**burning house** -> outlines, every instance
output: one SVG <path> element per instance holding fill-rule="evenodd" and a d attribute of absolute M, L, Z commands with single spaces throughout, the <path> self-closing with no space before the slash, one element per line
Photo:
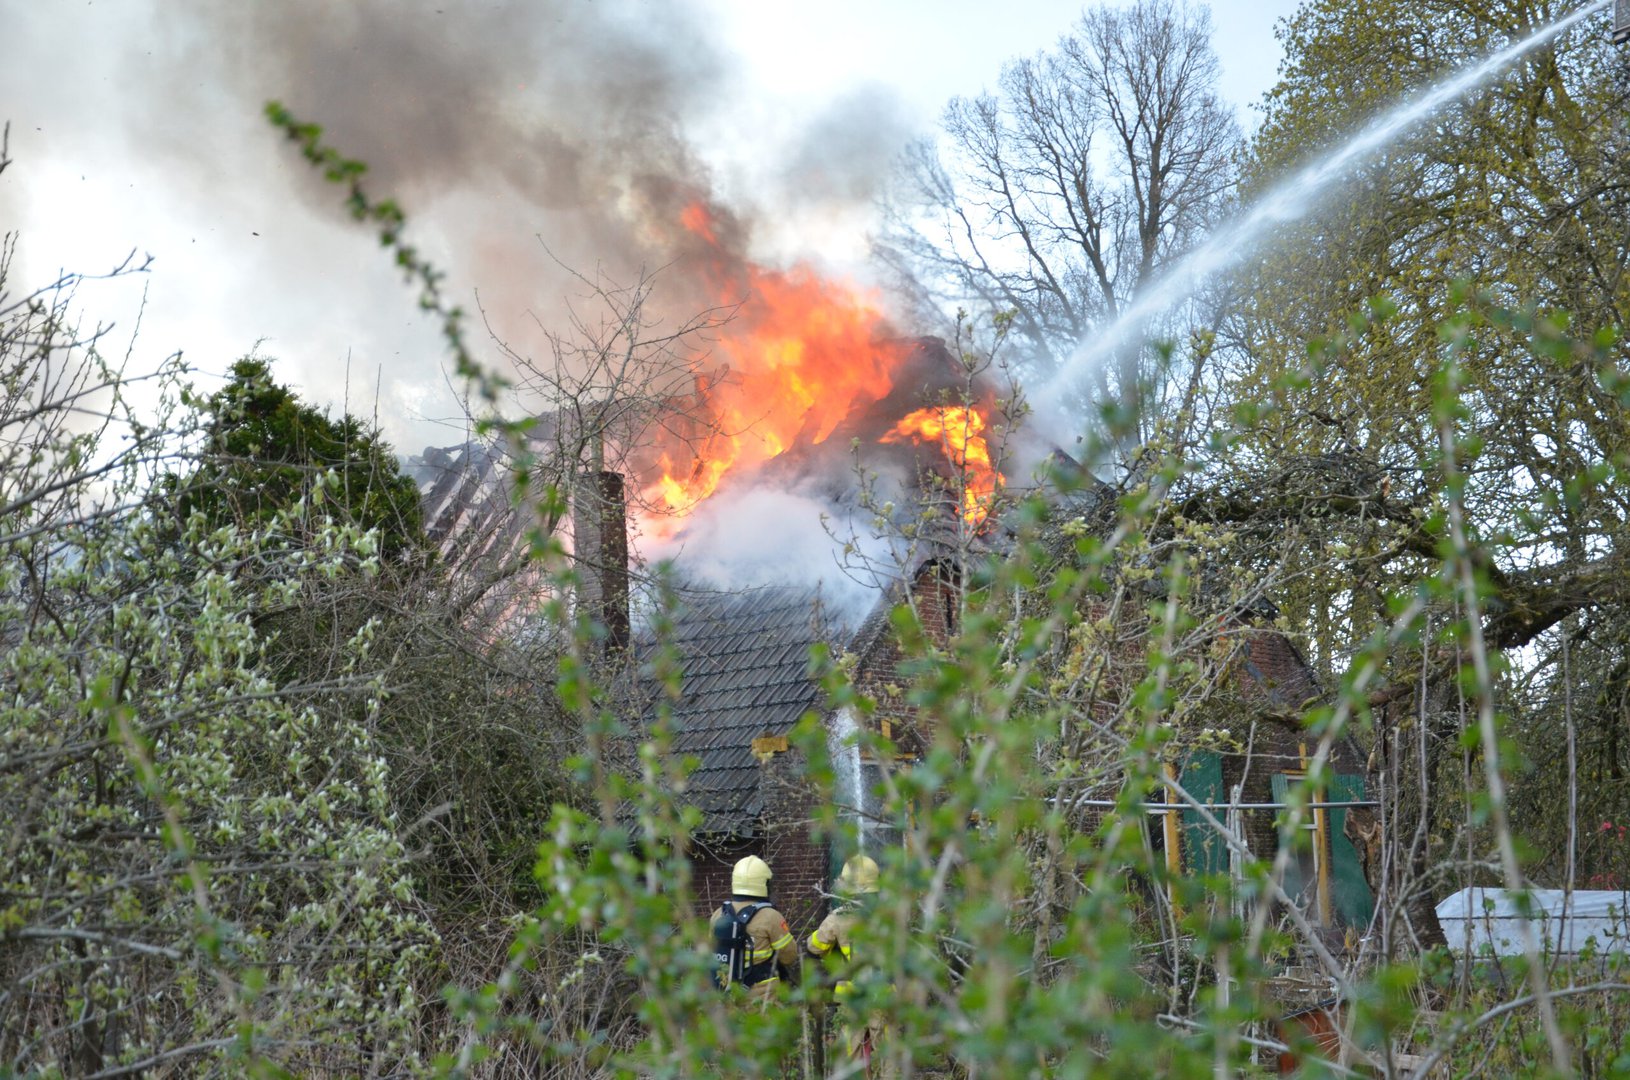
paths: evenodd
<path fill-rule="evenodd" d="M 702 527 L 711 510 L 743 490 L 793 492 L 837 515 L 874 516 L 887 497 L 863 498 L 868 484 L 888 484 L 904 503 L 935 503 L 941 536 L 919 532 L 893 577 L 877 581 L 868 605 L 841 618 L 785 538 L 784 521 L 726 522 L 726 530 L 767 535 L 767 575 L 691 574 L 681 592 L 670 643 L 679 666 L 680 692 L 671 707 L 674 752 L 698 763 L 682 795 L 701 815 L 693 849 L 698 904 L 711 909 L 728 894 L 729 867 L 743 854 L 761 855 L 777 869 L 776 894 L 799 925 L 817 918 L 835 857 L 813 827 L 817 808 L 790 732 L 812 712 L 838 737 L 856 717 L 827 711 L 808 662 L 817 641 L 850 655 L 858 688 L 880 703 L 874 719 L 909 759 L 914 741 L 931 738 L 892 687 L 909 683 L 888 616 L 900 602 L 910 601 L 928 635 L 943 642 L 955 632 L 969 552 L 1004 543 L 1002 524 L 987 519 L 1003 479 L 1001 388 L 934 338 L 892 337 L 866 294 L 805 271 L 774 272 L 723 254 L 723 224 L 693 203 L 681 218 L 701 278 L 722 304 L 743 296 L 705 354 L 662 383 L 660 395 L 589 431 L 582 417 L 615 411 L 564 407 L 541 418 L 532 434 L 550 447 L 556 480 L 572 492 L 570 528 L 581 586 L 577 601 L 605 631 L 607 648 L 638 666 L 655 645 L 630 614 L 630 531 L 646 550 L 678 555 L 682 575 L 717 537 Z M 1171 774 L 1260 857 L 1276 850 L 1275 809 L 1311 762 L 1300 713 L 1323 692 L 1295 646 L 1252 611 L 1226 616 L 1225 739 L 1177 740 Z M 493 568 L 512 556 L 524 535 L 500 486 L 502 463 L 489 451 L 469 445 L 422 454 L 418 461 L 432 535 L 445 550 L 462 543 Z M 1362 758 L 1350 742 L 1334 749 L 1331 782 L 1309 820 L 1307 853 L 1293 861 L 1290 886 L 1318 924 L 1367 922 L 1370 901 L 1344 828 L 1345 805 L 1363 799 Z M 1149 844 L 1174 869 L 1225 873 L 1231 856 L 1201 815 L 1150 792 Z M 1065 497 L 1070 516 L 1112 509 L 1114 500 L 1100 490 Z M 850 761 L 849 797 L 859 810 L 874 762 Z M 1106 809 L 1082 800 L 1081 828 Z M 812 520 L 796 524 L 805 541 L 824 526 Z"/>
<path fill-rule="evenodd" d="M 677 654 L 681 678 L 679 697 L 672 707 L 673 750 L 698 762 L 687 782 L 686 797 L 702 814 L 694 845 L 694 880 L 699 907 L 711 911 L 730 895 L 730 867 L 749 853 L 765 858 L 775 868 L 778 904 L 795 926 L 813 925 L 825 911 L 822 896 L 843 858 L 815 830 L 815 793 L 804 777 L 804 760 L 788 735 L 811 712 L 822 719 L 838 772 L 840 810 L 858 818 L 858 828 L 866 834 L 869 796 L 878 766 L 843 741 L 857 721 L 847 710 L 831 711 L 810 668 L 812 646 L 821 643 L 854 656 L 857 684 L 875 691 L 881 682 L 899 679 L 900 650 L 889 628 L 892 608 L 909 599 L 924 616 L 924 630 L 943 642 L 954 628 L 955 580 L 942 560 L 928 560 L 912 579 L 882 591 L 869 615 L 856 628 L 847 628 L 823 614 L 820 591 L 797 586 L 765 587 L 721 595 L 699 591 L 683 596 L 669 645 Z M 909 758 L 913 748 L 908 716 L 897 707 L 881 711 L 879 723 L 901 737 L 903 757 Z"/>

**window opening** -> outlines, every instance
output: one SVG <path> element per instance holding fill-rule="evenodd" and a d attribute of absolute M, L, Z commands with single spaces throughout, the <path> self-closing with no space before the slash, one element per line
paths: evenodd
<path fill-rule="evenodd" d="M 1321 926 L 1332 926 L 1330 849 L 1329 840 L 1330 811 L 1321 805 L 1326 799 L 1322 789 L 1308 792 L 1308 801 L 1315 804 L 1297 827 L 1308 839 L 1308 847 L 1305 851 L 1299 844 L 1293 854 L 1284 882 L 1285 891 L 1292 901 L 1306 908 L 1311 919 Z M 1273 790 L 1275 801 L 1288 803 L 1291 786 L 1306 781 L 1306 745 L 1300 748 L 1301 769 L 1285 771 L 1273 777 Z"/>

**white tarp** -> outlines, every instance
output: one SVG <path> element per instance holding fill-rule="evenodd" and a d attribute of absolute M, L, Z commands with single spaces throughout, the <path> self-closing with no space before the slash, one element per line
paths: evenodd
<path fill-rule="evenodd" d="M 1537 945 L 1546 952 L 1578 953 L 1589 946 L 1599 953 L 1630 953 L 1630 891 L 1577 890 L 1572 892 L 1536 889 L 1527 891 L 1527 912 Z M 1462 953 L 1510 956 L 1524 953 L 1523 912 L 1516 893 L 1508 889 L 1473 887 L 1454 893 L 1437 904 L 1436 911 L 1451 949 Z"/>

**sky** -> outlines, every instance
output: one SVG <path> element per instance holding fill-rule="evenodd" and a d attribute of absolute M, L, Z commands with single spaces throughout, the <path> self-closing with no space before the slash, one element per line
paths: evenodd
<path fill-rule="evenodd" d="M 273 359 L 277 375 L 319 404 L 374 416 L 402 452 L 463 439 L 439 338 L 368 232 L 344 217 L 337 197 L 261 117 L 261 104 L 274 97 L 327 129 L 338 147 L 369 162 L 377 191 L 398 195 L 410 214 L 411 238 L 447 272 L 451 295 L 484 313 L 475 341 L 490 356 L 500 341 L 529 356 L 548 347 L 542 329 L 559 327 L 573 289 L 558 267 L 620 275 L 641 258 L 641 220 L 630 207 L 644 176 L 667 177 L 680 194 L 701 189 L 738 214 L 753 256 L 776 266 L 806 260 L 863 280 L 873 201 L 894 157 L 909 140 L 931 133 L 947 100 L 993 86 L 1004 61 L 1047 48 L 1080 14 L 1081 4 L 1051 0 L 825 0 L 817 4 L 730 0 L 287 0 L 230 4 L 204 0 L 0 0 L 9 45 L 0 80 L 12 164 L 0 177 L 0 230 L 19 238 L 6 287 L 14 296 L 63 272 L 103 272 L 134 252 L 148 273 L 80 286 L 76 307 L 87 321 L 114 324 L 108 343 L 142 369 L 179 350 L 205 386 L 251 349 Z M 1273 26 L 1295 8 L 1289 0 L 1226 0 L 1211 6 L 1224 94 L 1248 132 L 1281 58 Z"/>

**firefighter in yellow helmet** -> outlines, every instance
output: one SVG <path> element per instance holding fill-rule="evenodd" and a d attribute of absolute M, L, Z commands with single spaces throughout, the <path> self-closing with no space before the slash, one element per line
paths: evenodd
<path fill-rule="evenodd" d="M 878 889 L 879 871 L 877 863 L 868 856 L 857 854 L 846 861 L 833 888 L 840 903 L 822 922 L 807 942 L 808 951 L 815 957 L 828 957 L 835 953 L 842 958 L 842 973 L 834 987 L 834 996 L 840 1004 L 840 1038 L 846 1055 L 862 1063 L 868 1077 L 885 1076 L 879 1047 L 887 1032 L 880 1016 L 858 1017 L 844 1002 L 854 991 L 849 977 L 856 963 L 855 927 L 868 917 L 871 902 Z"/>
<path fill-rule="evenodd" d="M 796 942 L 783 915 L 769 901 L 769 882 L 773 875 L 768 863 L 755 855 L 738 860 L 732 872 L 732 897 L 717 911 L 712 924 L 715 952 L 714 983 L 722 990 L 734 993 L 745 992 L 752 1000 L 762 1003 L 772 998 L 782 977 L 796 986 L 800 960 Z"/>

